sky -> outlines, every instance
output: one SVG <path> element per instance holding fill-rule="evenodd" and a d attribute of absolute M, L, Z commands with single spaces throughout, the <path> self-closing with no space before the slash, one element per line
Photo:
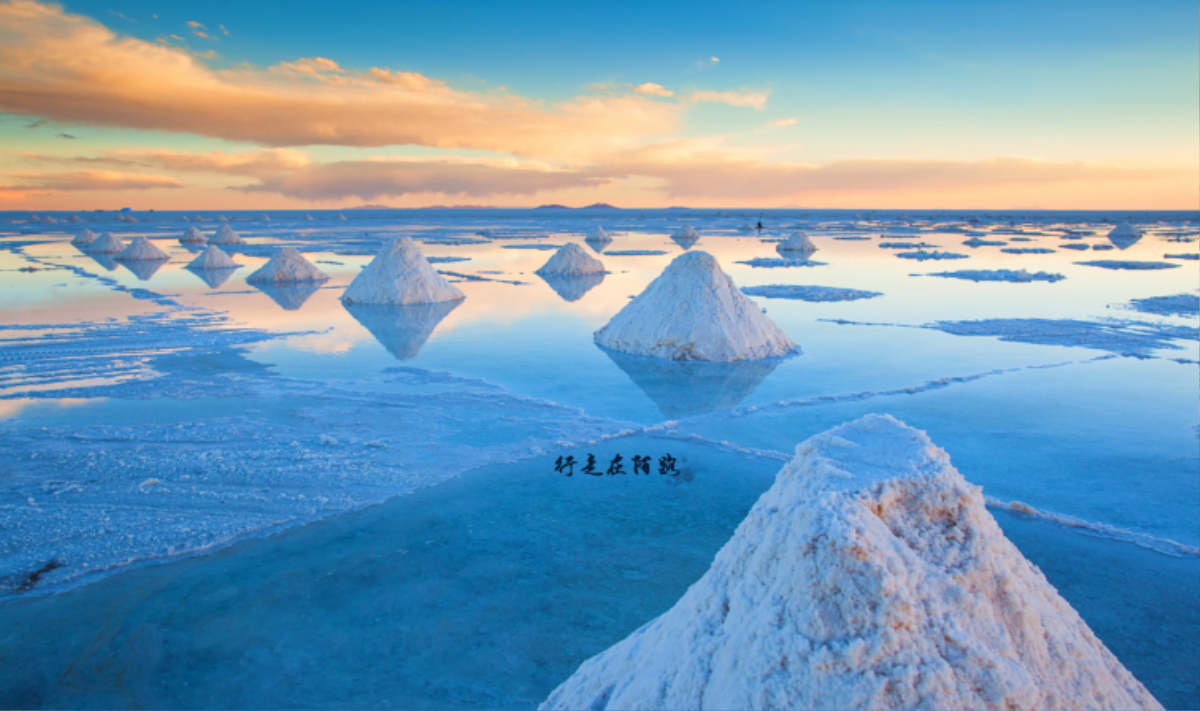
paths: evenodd
<path fill-rule="evenodd" d="M 605 202 L 624 207 L 737 207 L 1152 210 L 1200 208 L 1200 9 L 1195 2 L 841 2 L 717 3 L 339 2 L 205 2 L 0 0 L 0 210 L 179 209 L 321 209 L 376 204 L 404 207 L 469 204 L 507 207 Z"/>

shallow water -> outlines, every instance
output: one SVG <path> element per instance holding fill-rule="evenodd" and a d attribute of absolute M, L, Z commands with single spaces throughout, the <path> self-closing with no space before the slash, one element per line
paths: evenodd
<path fill-rule="evenodd" d="M 249 244 L 227 250 L 244 266 L 219 280 L 184 269 L 195 253 L 174 241 L 188 225 L 172 214 L 139 215 L 139 224 L 100 223 L 124 239 L 145 234 L 172 257 L 156 268 L 97 259 L 67 244 L 80 225 L 28 225 L 21 214 L 0 214 L 0 524 L 0 669 L 0 698 L 5 706 L 265 706 L 462 707 L 535 705 L 582 661 L 668 608 L 701 572 L 798 441 L 866 412 L 887 412 L 926 432 L 996 504 L 1016 500 L 1044 513 L 1042 519 L 994 510 L 1005 529 L 1131 670 L 1170 708 L 1200 703 L 1200 626 L 1195 613 L 1200 517 L 1196 315 L 1162 316 L 1132 310 L 1131 299 L 1196 293 L 1197 264 L 1162 257 L 1196 249 L 1196 214 L 1151 214 L 1147 236 L 1133 244 L 1112 244 L 1100 215 L 1065 214 L 969 223 L 950 215 L 906 225 L 891 219 L 856 221 L 843 214 L 778 210 L 762 235 L 739 229 L 751 218 L 696 211 L 409 211 L 349 213 L 345 222 L 272 212 L 271 223 L 233 220 Z M 806 285 L 883 292 L 874 299 L 822 302 L 754 297 L 802 349 L 795 357 L 765 363 L 675 366 L 600 350 L 590 336 L 687 246 L 712 252 L 739 286 Z M 385 238 L 414 236 L 468 296 L 449 308 L 346 309 L 337 298 Z M 691 479 L 561 477 L 551 467 L 560 454 L 632 454 L 686 456 Z M 318 288 L 267 293 L 244 282 L 278 245 L 296 246 L 332 278 Z M 511 247 L 579 242 L 610 270 L 587 284 L 556 284 L 532 274 L 551 252 Z M 739 262 L 778 258 L 773 241 L 799 224 L 820 248 L 807 263 L 763 269 Z M 922 276 L 961 269 L 1042 271 L 1067 277 L 1056 282 L 978 282 Z M 969 256 L 953 261 L 912 261 L 878 245 L 906 240 Z M 1157 271 L 1108 270 L 1074 263 L 1102 258 L 1180 264 Z M 664 255 L 605 256 L 582 240 L 599 223 L 615 237 L 603 251 L 664 251 Z M 1008 247 L 1056 249 L 1050 254 L 1014 254 L 961 244 L 977 234 Z M 669 238 L 686 217 L 702 236 L 683 247 Z"/>

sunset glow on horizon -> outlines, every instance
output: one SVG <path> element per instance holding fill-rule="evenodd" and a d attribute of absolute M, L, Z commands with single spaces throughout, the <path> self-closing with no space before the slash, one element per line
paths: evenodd
<path fill-rule="evenodd" d="M 717 4 L 608 5 L 589 9 L 527 4 L 503 8 L 473 3 L 332 7 L 305 3 L 234 5 L 74 2 L 0 1 L 0 210 L 199 209 L 323 209 L 375 204 L 403 207 L 464 204 L 509 207 L 606 202 L 622 207 L 790 207 L 868 209 L 1197 209 L 1200 198 L 1200 44 L 1196 3 L 1081 3 L 981 5 L 856 3 L 835 9 L 782 2 L 738 11 Z"/>

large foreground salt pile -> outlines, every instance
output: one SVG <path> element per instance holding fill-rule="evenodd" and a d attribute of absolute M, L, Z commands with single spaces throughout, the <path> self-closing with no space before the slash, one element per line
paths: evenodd
<path fill-rule="evenodd" d="M 798 253 L 807 255 L 818 250 L 815 245 L 805 233 L 801 232 L 796 232 L 791 235 L 784 241 L 777 245 L 777 251 L 782 255 Z"/>
<path fill-rule="evenodd" d="M 275 283 L 324 281 L 330 278 L 293 248 L 284 247 L 278 252 L 264 265 L 247 277 L 247 282 Z"/>
<path fill-rule="evenodd" d="M 205 243 L 207 239 L 197 227 L 191 225 L 181 236 L 178 241 L 183 244 L 201 244 Z"/>
<path fill-rule="evenodd" d="M 87 247 L 88 252 L 96 254 L 116 254 L 122 252 L 126 246 L 122 241 L 115 237 L 109 232 L 104 232 Z"/>
<path fill-rule="evenodd" d="M 793 352 L 797 346 L 762 311 L 750 298 L 744 295 L 721 269 L 715 258 L 703 251 L 687 253 L 677 258 L 639 295 L 631 301 L 593 336 L 599 345 L 618 351 L 673 360 L 740 361 L 782 356 Z"/>
<path fill-rule="evenodd" d="M 438 274 L 411 238 L 404 237 L 390 240 L 348 287 L 342 297 L 343 303 L 388 304 L 408 304 L 453 301 L 466 298 L 461 291 Z"/>
<path fill-rule="evenodd" d="M 92 244 L 97 239 L 97 235 L 88 229 L 85 229 L 72 239 L 71 244 L 78 247 L 85 247 Z"/>
<path fill-rule="evenodd" d="M 187 265 L 187 268 L 195 270 L 213 270 L 234 269 L 242 266 L 237 263 L 228 255 L 218 247 L 214 245 L 209 245 L 206 249 Z"/>
<path fill-rule="evenodd" d="M 244 240 L 227 224 L 222 224 L 215 235 L 207 240 L 209 244 L 226 245 L 238 245 L 245 244 Z"/>
<path fill-rule="evenodd" d="M 145 236 L 138 236 L 121 252 L 115 258 L 119 260 L 134 261 L 163 261 L 169 259 L 168 255 L 152 243 Z"/>
<path fill-rule="evenodd" d="M 601 274 L 605 272 L 603 263 L 587 254 L 581 247 L 573 243 L 567 243 L 562 247 L 540 268 L 535 273 L 541 275 L 568 275 Z"/>
<path fill-rule="evenodd" d="M 708 572 L 668 611 L 588 662 L 549 696 L 541 708 L 744 709 L 879 708 L 1141 709 L 1162 707 L 1102 644 L 1075 611 L 1008 539 L 986 509 L 980 488 L 969 485 L 925 434 L 888 416 L 870 415 L 806 439 L 717 556 Z"/>

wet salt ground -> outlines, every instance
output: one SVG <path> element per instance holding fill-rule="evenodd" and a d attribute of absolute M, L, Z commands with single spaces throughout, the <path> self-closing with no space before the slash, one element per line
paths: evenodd
<path fill-rule="evenodd" d="M 251 243 L 235 259 L 248 265 L 215 290 L 182 268 L 191 255 L 170 240 L 157 241 L 173 258 L 145 281 L 119 264 L 111 273 L 63 242 L 75 232 L 8 236 L 19 252 L 0 252 L 3 321 L 0 370 L 2 465 L 10 475 L 0 510 L 7 538 L 0 561 L 10 582 L 57 555 L 67 565 L 45 576 L 47 590 L 86 570 L 168 556 L 356 508 L 408 491 L 393 504 L 452 485 L 464 497 L 476 475 L 422 490 L 456 473 L 495 462 L 551 457 L 564 447 L 650 426 L 667 441 L 701 449 L 706 460 L 739 454 L 738 470 L 766 471 L 705 545 L 680 543 L 671 552 L 699 566 L 678 574 L 677 587 L 652 600 L 633 600 L 599 639 L 553 661 L 533 704 L 579 663 L 668 607 L 699 573 L 798 440 L 865 412 L 890 412 L 929 433 L 987 494 L 1100 525 L 1078 530 L 1029 519 L 1028 556 L 1036 541 L 1058 552 L 1087 536 L 1120 563 L 1115 574 L 1171 577 L 1167 570 L 1195 570 L 1197 537 L 1195 318 L 1146 315 L 1125 308 L 1132 299 L 1195 292 L 1195 264 L 1158 272 L 1116 272 L 1072 264 L 1078 253 L 1003 255 L 997 247 L 963 248 L 964 233 L 911 231 L 886 224 L 850 229 L 843 222 L 808 227 L 825 267 L 760 269 L 736 262 L 776 256 L 773 244 L 736 229 L 745 219 L 697 220 L 698 248 L 711 251 L 740 286 L 803 284 L 884 292 L 881 298 L 827 304 L 756 298 L 805 351 L 796 358 L 766 364 L 671 369 L 597 349 L 589 336 L 682 250 L 667 237 L 680 222 L 659 212 L 603 219 L 614 251 L 668 251 L 667 256 L 601 256 L 611 273 L 590 289 L 562 295 L 532 273 L 549 254 L 503 246 L 531 240 L 500 239 L 484 244 L 473 232 L 489 225 L 499 233 L 546 234 L 539 242 L 581 241 L 596 215 L 567 218 L 505 213 L 485 219 L 458 214 L 413 224 L 373 217 L 345 223 L 233 223 Z M 1200 671 L 1169 656 L 1181 650 L 1196 658 L 1197 622 L 1168 600 L 1171 583 L 1144 591 L 1139 605 L 1170 605 L 1168 613 L 1130 619 L 1105 591 L 1107 573 L 1081 571 L 1067 560 L 1055 585 L 1081 599 L 1100 599 L 1091 614 L 1068 595 L 1100 635 L 1169 706 L 1196 706 Z M 336 298 L 384 236 L 436 235 L 426 254 L 470 259 L 436 266 L 463 274 L 527 283 L 463 282 L 468 299 L 445 314 L 348 314 Z M 1093 348 L 1055 346 L 1053 323 L 1039 345 L 898 326 L 983 318 L 1104 322 L 1123 335 L 1139 335 L 1137 358 L 1116 356 L 1129 350 L 1128 340 L 1092 340 Z M 297 246 L 334 278 L 292 310 L 243 282 L 278 242 Z M 116 575 L 58 596 L 3 605 L 0 617 L 45 620 L 22 606 L 91 607 L 99 589 L 126 590 L 138 576 L 182 566 L 220 586 L 219 554 Z M 1059 283 L 978 283 L 911 276 L 960 268 L 1061 272 Z M 463 673 L 451 673 L 438 700 L 405 690 L 395 706 L 486 705 Z M 876 243 L 908 239 L 971 255 L 955 262 L 907 263 Z M 1195 228 L 1173 224 L 1118 252 L 1122 259 L 1151 260 Z M 126 234 L 179 235 L 185 222 L 123 226 Z M 65 643 L 60 654 L 34 655 L 44 674 L 81 649 Z M 191 705 L 260 705 L 230 680 L 226 700 Z M 1133 642 L 1177 635 L 1172 652 L 1149 653 Z M 59 269 L 32 273 L 7 271 L 29 265 L 82 267 L 96 277 Z M 288 536 L 241 544 L 270 556 Z M 536 563 L 489 553 L 497 566 L 533 570 Z M 1156 662 L 1141 675 L 1121 646 Z M 152 682 L 166 673 L 139 656 L 138 669 Z M 61 333 L 52 355 L 29 338 Z M 346 623 L 329 634 L 364 636 L 366 626 Z M 239 678 L 251 685 L 284 673 L 261 670 Z M 384 594 L 395 581 L 362 586 L 362 595 Z M 506 635 L 529 623 L 529 613 L 503 623 Z M 339 688 L 331 682 L 325 692 L 307 685 L 295 703 Z M 28 645 L 36 623 L 7 637 Z M 79 696 L 64 705 L 122 704 Z M 1023 245 L 1057 247 L 1061 237 L 1051 235 Z M 276 623 L 301 626 L 291 608 Z M 144 629 L 162 629 L 165 620 L 147 618 Z M 556 613 L 545 625 L 570 628 Z M 501 670 L 496 653 L 479 653 Z M 526 705 L 522 694 L 504 705 Z"/>

